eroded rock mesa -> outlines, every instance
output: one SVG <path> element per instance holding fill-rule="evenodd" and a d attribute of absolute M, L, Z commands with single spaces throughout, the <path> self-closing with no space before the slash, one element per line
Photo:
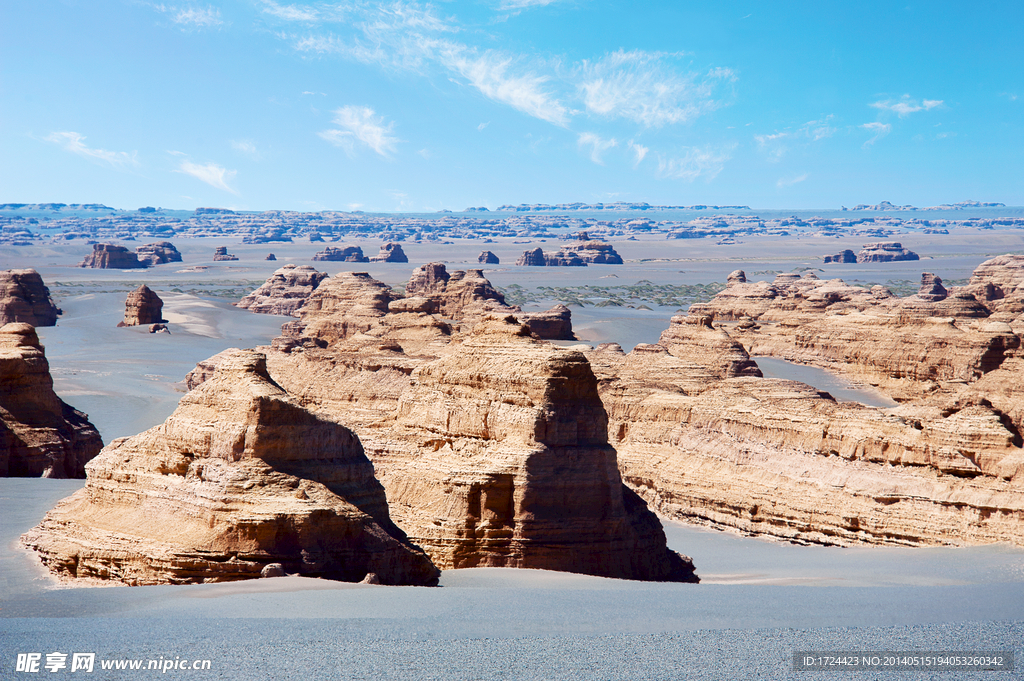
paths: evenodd
<path fill-rule="evenodd" d="M 267 565 L 280 564 L 286 573 L 357 582 L 373 572 L 383 584 L 436 585 L 439 573 L 422 551 L 411 545 L 390 520 L 384 493 L 356 436 L 346 428 L 316 416 L 296 404 L 268 375 L 263 354 L 238 350 L 223 361 L 211 378 L 184 396 L 173 414 L 161 425 L 133 437 L 115 440 L 87 466 L 87 486 L 52 509 L 40 524 L 21 538 L 24 545 L 38 552 L 47 568 L 63 577 L 113 580 L 132 585 L 211 582 L 258 578 Z"/>
<path fill-rule="evenodd" d="M 10 323 L 0 327 L 0 477 L 17 477 L 85 478 L 85 464 L 101 450 L 102 444 L 99 434 L 86 415 L 65 403 L 55 394 L 47 360 L 34 328 L 26 323 Z"/>
<path fill-rule="evenodd" d="M 369 258 L 369 262 L 409 263 L 407 255 L 404 252 L 400 244 L 391 242 L 383 243 L 378 254 Z"/>
<path fill-rule="evenodd" d="M 295 316 L 298 309 L 321 283 L 328 278 L 328 274 L 320 272 L 309 266 L 298 266 L 288 264 L 274 272 L 263 285 L 234 304 L 238 307 L 256 313 Z"/>
<path fill-rule="evenodd" d="M 163 241 L 144 245 L 136 248 L 136 253 L 139 261 L 145 264 L 145 266 L 153 266 L 173 262 L 182 262 L 182 258 L 181 254 L 171 242 Z"/>
<path fill-rule="evenodd" d="M 341 248 L 328 246 L 324 250 L 317 252 L 311 259 L 315 261 L 356 262 L 363 263 L 370 261 L 363 253 L 361 247 L 357 246 L 346 246 Z"/>
<path fill-rule="evenodd" d="M 61 312 L 52 301 L 49 290 L 45 285 L 40 275 L 33 269 L 13 269 L 0 271 L 0 326 L 15 322 L 30 324 L 35 327 L 56 325 L 56 319 Z"/>
<path fill-rule="evenodd" d="M 162 317 L 163 302 L 158 295 L 143 283 L 136 289 L 130 292 L 126 298 L 124 319 L 118 323 L 117 327 L 123 327 L 143 325 L 161 324 L 167 322 Z"/>
<path fill-rule="evenodd" d="M 236 256 L 228 253 L 226 246 L 216 247 L 212 260 L 215 262 L 228 261 L 237 261 L 240 259 Z"/>
<path fill-rule="evenodd" d="M 130 269 L 145 268 L 148 264 L 140 261 L 136 253 L 123 246 L 107 243 L 98 243 L 93 245 L 93 252 L 87 255 L 79 267 L 86 268 L 119 269 Z"/>

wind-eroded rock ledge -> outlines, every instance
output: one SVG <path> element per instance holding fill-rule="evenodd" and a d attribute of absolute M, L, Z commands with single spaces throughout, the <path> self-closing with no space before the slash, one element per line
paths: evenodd
<path fill-rule="evenodd" d="M 115 440 L 87 466 L 87 486 L 52 509 L 39 526 L 24 535 L 21 542 L 39 553 L 46 566 L 64 577 L 115 580 L 130 584 L 217 582 L 259 577 L 266 565 L 279 562 L 286 572 L 356 582 L 373 572 L 382 584 L 436 584 L 439 573 L 421 550 L 411 545 L 390 520 L 384 493 L 356 436 L 346 428 L 317 417 L 294 403 L 267 375 L 264 355 L 238 350 L 224 357 L 213 377 L 186 395 L 165 423 L 133 437 Z"/>

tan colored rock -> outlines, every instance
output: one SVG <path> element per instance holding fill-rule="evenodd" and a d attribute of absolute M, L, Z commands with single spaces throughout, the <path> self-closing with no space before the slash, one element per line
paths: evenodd
<path fill-rule="evenodd" d="M 47 360 L 34 328 L 25 323 L 10 323 L 0 327 L 0 477 L 17 477 L 85 478 L 85 464 L 97 454 L 103 446 L 99 434 L 86 415 L 65 403 L 55 394 Z"/>
<path fill-rule="evenodd" d="M 236 256 L 228 253 L 226 246 L 216 247 L 212 260 L 215 262 L 224 261 L 237 261 L 240 259 Z"/>
<path fill-rule="evenodd" d="M 661 334 L 658 345 L 663 346 L 670 354 L 709 368 L 718 378 L 730 378 L 738 376 L 762 376 L 761 371 L 743 347 L 723 330 L 714 328 L 710 317 L 692 315 L 686 316 L 678 315 L 671 318 L 670 327 Z"/>
<path fill-rule="evenodd" d="M 56 325 L 56 318 L 62 312 L 53 303 L 50 294 L 41 277 L 34 269 L 14 269 L 0 271 L 0 326 L 14 322 L 26 323 L 36 327 Z"/>
<path fill-rule="evenodd" d="M 136 248 L 136 253 L 138 260 L 148 266 L 153 266 L 173 262 L 182 262 L 182 258 L 181 254 L 171 242 L 163 241 L 144 245 Z"/>
<path fill-rule="evenodd" d="M 141 262 L 135 253 L 130 251 L 127 247 L 106 243 L 99 243 L 93 245 L 93 252 L 87 256 L 79 266 L 85 268 L 122 269 L 146 268 L 147 262 Z"/>
<path fill-rule="evenodd" d="M 213 377 L 184 396 L 168 421 L 137 436 L 115 440 L 89 466 L 86 487 L 58 504 L 37 527 L 23 536 L 22 543 L 39 553 L 45 565 L 63 577 L 114 580 L 133 585 L 227 581 L 259 577 L 266 566 L 277 563 L 288 573 L 357 582 L 372 572 L 385 584 L 436 584 L 438 572 L 423 553 L 411 545 L 389 519 L 384 493 L 356 436 L 346 428 L 315 416 L 293 402 L 268 376 L 263 354 L 238 350 L 222 362 Z"/>
<path fill-rule="evenodd" d="M 368 273 L 342 272 L 323 281 L 313 292 L 299 311 L 300 323 L 283 329 L 285 335 L 298 336 L 303 335 L 321 340 L 329 345 L 371 328 L 388 312 L 388 305 L 399 297 L 386 285 L 370 277 Z"/>
<path fill-rule="evenodd" d="M 329 275 L 318 271 L 309 266 L 298 266 L 288 264 L 274 272 L 263 285 L 241 299 L 235 306 L 255 313 L 297 316 L 297 311 L 312 293 Z"/>
<path fill-rule="evenodd" d="M 156 293 L 143 284 L 128 294 L 126 301 L 125 317 L 117 326 L 122 327 L 157 324 L 167 322 L 162 317 L 163 302 Z"/>
<path fill-rule="evenodd" d="M 577 340 L 572 328 L 571 310 L 562 304 L 558 304 L 548 310 L 539 312 L 526 312 L 516 313 L 517 318 L 529 325 L 532 332 L 542 339 L 555 340 Z"/>
<path fill-rule="evenodd" d="M 346 246 L 342 248 L 327 246 L 324 250 L 317 252 L 311 259 L 315 261 L 365 262 L 370 262 L 364 255 L 360 246 Z"/>
<path fill-rule="evenodd" d="M 667 549 L 661 525 L 644 504 L 620 483 L 614 450 L 607 443 L 605 415 L 587 359 L 580 353 L 533 340 L 527 327 L 510 318 L 477 324 L 469 338 L 450 355 L 416 368 L 410 386 L 400 395 L 395 424 L 367 438 L 367 447 L 384 484 L 396 522 L 443 568 L 491 566 L 539 568 L 623 578 L 665 581 L 696 581 L 692 563 Z"/>
<path fill-rule="evenodd" d="M 400 244 L 391 242 L 382 244 L 379 254 L 369 257 L 369 262 L 380 262 L 403 263 L 407 263 L 408 259 Z"/>

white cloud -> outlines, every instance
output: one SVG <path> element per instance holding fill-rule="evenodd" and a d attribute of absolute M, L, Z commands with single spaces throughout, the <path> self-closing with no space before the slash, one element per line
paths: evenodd
<path fill-rule="evenodd" d="M 558 1 L 559 0 L 504 0 L 499 4 L 498 9 L 503 10 L 519 10 L 528 8 L 548 5 Z"/>
<path fill-rule="evenodd" d="M 319 21 L 321 15 L 315 8 L 296 6 L 298 5 L 281 5 L 271 0 L 263 0 L 263 6 L 262 13 L 267 14 L 286 21 L 294 21 L 312 23 Z"/>
<path fill-rule="evenodd" d="M 488 122 L 484 122 L 478 125 L 477 127 L 478 131 L 482 131 L 490 124 L 489 120 Z"/>
<path fill-rule="evenodd" d="M 838 131 L 831 123 L 834 118 L 831 114 L 819 120 L 808 121 L 794 130 L 778 131 L 770 134 L 756 135 L 754 137 L 759 149 L 768 153 L 768 161 L 777 163 L 789 150 L 788 143 L 805 144 L 809 141 L 814 142 L 830 137 Z"/>
<path fill-rule="evenodd" d="M 343 148 L 350 154 L 354 153 L 353 141 L 359 141 L 385 158 L 394 152 L 399 139 L 390 135 L 393 128 L 393 123 L 384 124 L 384 117 L 376 115 L 372 108 L 348 105 L 334 111 L 335 116 L 332 122 L 340 128 L 317 133 L 324 139 Z"/>
<path fill-rule="evenodd" d="M 706 146 L 701 148 L 693 147 L 689 148 L 682 157 L 674 158 L 666 158 L 659 155 L 658 172 L 659 177 L 678 179 L 691 182 L 703 176 L 707 182 L 715 178 L 724 168 L 725 163 L 730 159 L 733 146 L 717 149 Z"/>
<path fill-rule="evenodd" d="M 869 123 L 863 124 L 860 127 L 873 133 L 873 136 L 862 145 L 866 148 L 890 133 L 891 129 L 891 125 L 878 122 L 873 122 Z"/>
<path fill-rule="evenodd" d="M 702 74 L 694 72 L 681 73 L 671 66 L 671 60 L 681 55 L 635 50 L 629 52 L 620 50 L 606 55 L 594 63 L 584 62 L 580 69 L 581 81 L 578 87 L 587 110 L 592 113 L 609 118 L 623 118 L 651 127 L 688 122 L 723 105 L 722 101 L 714 97 L 720 84 L 736 81 L 736 76 L 730 69 L 716 68 Z"/>
<path fill-rule="evenodd" d="M 172 11 L 172 20 L 177 24 L 199 28 L 206 28 L 216 26 L 223 24 L 220 18 L 220 10 L 212 7 L 203 8 L 195 7 L 186 7 L 184 8 L 178 8 Z"/>
<path fill-rule="evenodd" d="M 532 72 L 514 73 L 512 57 L 488 50 L 481 54 L 465 51 L 461 54 L 442 55 L 442 62 L 467 80 L 482 93 L 490 99 L 507 104 L 522 112 L 542 120 L 563 126 L 568 123 L 568 110 L 544 88 L 550 77 L 537 75 Z"/>
<path fill-rule="evenodd" d="M 617 141 L 614 139 L 605 140 L 593 133 L 586 132 L 579 135 L 578 140 L 578 147 L 582 149 L 586 147 L 590 147 L 590 158 L 595 164 L 604 165 L 601 154 L 608 149 L 617 146 Z"/>
<path fill-rule="evenodd" d="M 809 177 L 808 173 L 805 173 L 798 176 L 783 178 L 779 178 L 776 184 L 777 188 L 784 188 L 804 181 Z"/>
<path fill-rule="evenodd" d="M 59 144 L 66 150 L 72 153 L 104 163 L 113 168 L 122 170 L 131 167 L 138 167 L 135 150 L 130 153 L 91 148 L 83 144 L 86 137 L 76 132 L 68 131 L 64 132 L 54 132 L 43 139 L 47 141 Z"/>
<path fill-rule="evenodd" d="M 227 169 L 212 162 L 202 165 L 194 163 L 188 160 L 182 160 L 177 171 L 194 177 L 211 186 L 233 194 L 238 195 L 238 192 L 229 186 L 228 182 L 235 177 L 236 171 Z"/>
<path fill-rule="evenodd" d="M 871 107 L 896 113 L 900 118 L 904 118 L 912 113 L 924 110 L 930 110 L 943 104 L 943 100 L 932 100 L 924 99 L 920 103 L 916 100 L 910 98 L 909 95 L 904 95 L 898 100 L 887 100 L 879 101 L 869 104 Z"/>
<path fill-rule="evenodd" d="M 649 148 L 640 144 L 635 143 L 632 139 L 628 146 L 633 152 L 635 157 L 634 164 L 634 168 L 638 166 L 643 160 L 649 151 Z"/>
<path fill-rule="evenodd" d="M 230 145 L 236 150 L 254 159 L 258 159 L 260 155 L 254 142 L 250 140 L 231 140 Z"/>

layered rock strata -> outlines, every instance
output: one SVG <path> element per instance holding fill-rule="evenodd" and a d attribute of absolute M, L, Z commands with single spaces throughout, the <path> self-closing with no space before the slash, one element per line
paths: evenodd
<path fill-rule="evenodd" d="M 558 348 L 532 339 L 528 328 L 512 318 L 489 320 L 475 327 L 470 337 L 449 355 L 419 367 L 399 399 L 393 425 L 367 437 L 367 448 L 384 483 L 396 522 L 443 568 L 494 566 L 549 569 L 622 578 L 664 581 L 697 581 L 690 561 L 667 549 L 661 525 L 640 499 L 620 483 L 614 449 L 607 444 L 607 420 L 588 361 L 580 352 Z"/>
<path fill-rule="evenodd" d="M 57 317 L 61 312 L 52 301 L 49 290 L 45 285 L 40 275 L 33 269 L 13 269 L 0 271 L 0 326 L 15 322 L 25 323 L 34 326 L 55 326 Z"/>
<path fill-rule="evenodd" d="M 364 256 L 362 249 L 358 246 L 346 246 L 342 248 L 328 246 L 323 250 L 316 253 L 311 259 L 315 261 L 356 262 L 362 263 L 369 262 L 368 258 Z"/>
<path fill-rule="evenodd" d="M 124 327 L 142 325 L 159 324 L 167 322 L 162 317 L 163 302 L 157 294 L 144 284 L 129 293 L 126 299 L 124 319 L 118 323 L 117 327 Z"/>
<path fill-rule="evenodd" d="M 10 323 L 0 327 L 0 477 L 17 477 L 85 478 L 85 464 L 101 450 L 102 444 L 99 434 L 86 415 L 65 403 L 55 394 L 47 360 L 34 328 L 26 323 Z"/>
<path fill-rule="evenodd" d="M 52 509 L 38 526 L 23 536 L 23 544 L 38 552 L 47 568 L 61 576 L 121 581 L 130 585 L 229 581 L 259 577 L 268 565 L 279 564 L 285 572 L 358 583 L 372 572 L 384 584 L 436 585 L 439 572 L 422 552 L 411 544 L 390 520 L 384 493 L 356 436 L 346 428 L 315 416 L 293 402 L 267 375 L 264 355 L 238 350 L 221 363 L 213 377 L 183 397 L 174 413 L 165 423 L 136 436 L 113 441 L 88 467 L 87 486 Z"/>
<path fill-rule="evenodd" d="M 408 258 L 404 252 L 400 244 L 391 242 L 382 244 L 380 251 L 378 254 L 369 258 L 370 262 L 407 263 L 408 263 Z"/>
<path fill-rule="evenodd" d="M 864 244 L 863 249 L 857 254 L 857 263 L 891 262 L 896 261 L 912 261 L 921 259 L 918 254 L 903 247 L 901 243 L 897 242 L 878 242 L 874 243 Z"/>
<path fill-rule="evenodd" d="M 584 233 L 580 241 L 563 245 L 557 252 L 546 252 L 540 247 L 527 251 L 514 263 L 519 266 L 585 266 L 589 263 L 594 264 L 623 264 L 622 258 L 610 244 L 601 241 L 589 240 Z"/>
<path fill-rule="evenodd" d="M 492 252 L 488 250 L 484 250 L 478 257 L 478 263 L 483 264 L 499 264 L 500 260 L 497 255 Z"/>
<path fill-rule="evenodd" d="M 108 243 L 98 243 L 93 245 L 93 252 L 85 257 L 78 267 L 87 268 L 118 269 L 134 269 L 147 267 L 147 263 L 141 262 L 136 254 L 125 247 Z"/>
<path fill-rule="evenodd" d="M 309 266 L 298 266 L 288 264 L 274 272 L 263 285 L 234 304 L 240 308 L 256 313 L 295 316 L 298 309 L 321 283 L 328 278 L 328 274 L 320 272 Z"/>
<path fill-rule="evenodd" d="M 147 266 L 153 266 L 173 262 L 182 262 L 182 258 L 181 254 L 171 242 L 165 241 L 143 245 L 135 249 L 139 261 Z"/>

